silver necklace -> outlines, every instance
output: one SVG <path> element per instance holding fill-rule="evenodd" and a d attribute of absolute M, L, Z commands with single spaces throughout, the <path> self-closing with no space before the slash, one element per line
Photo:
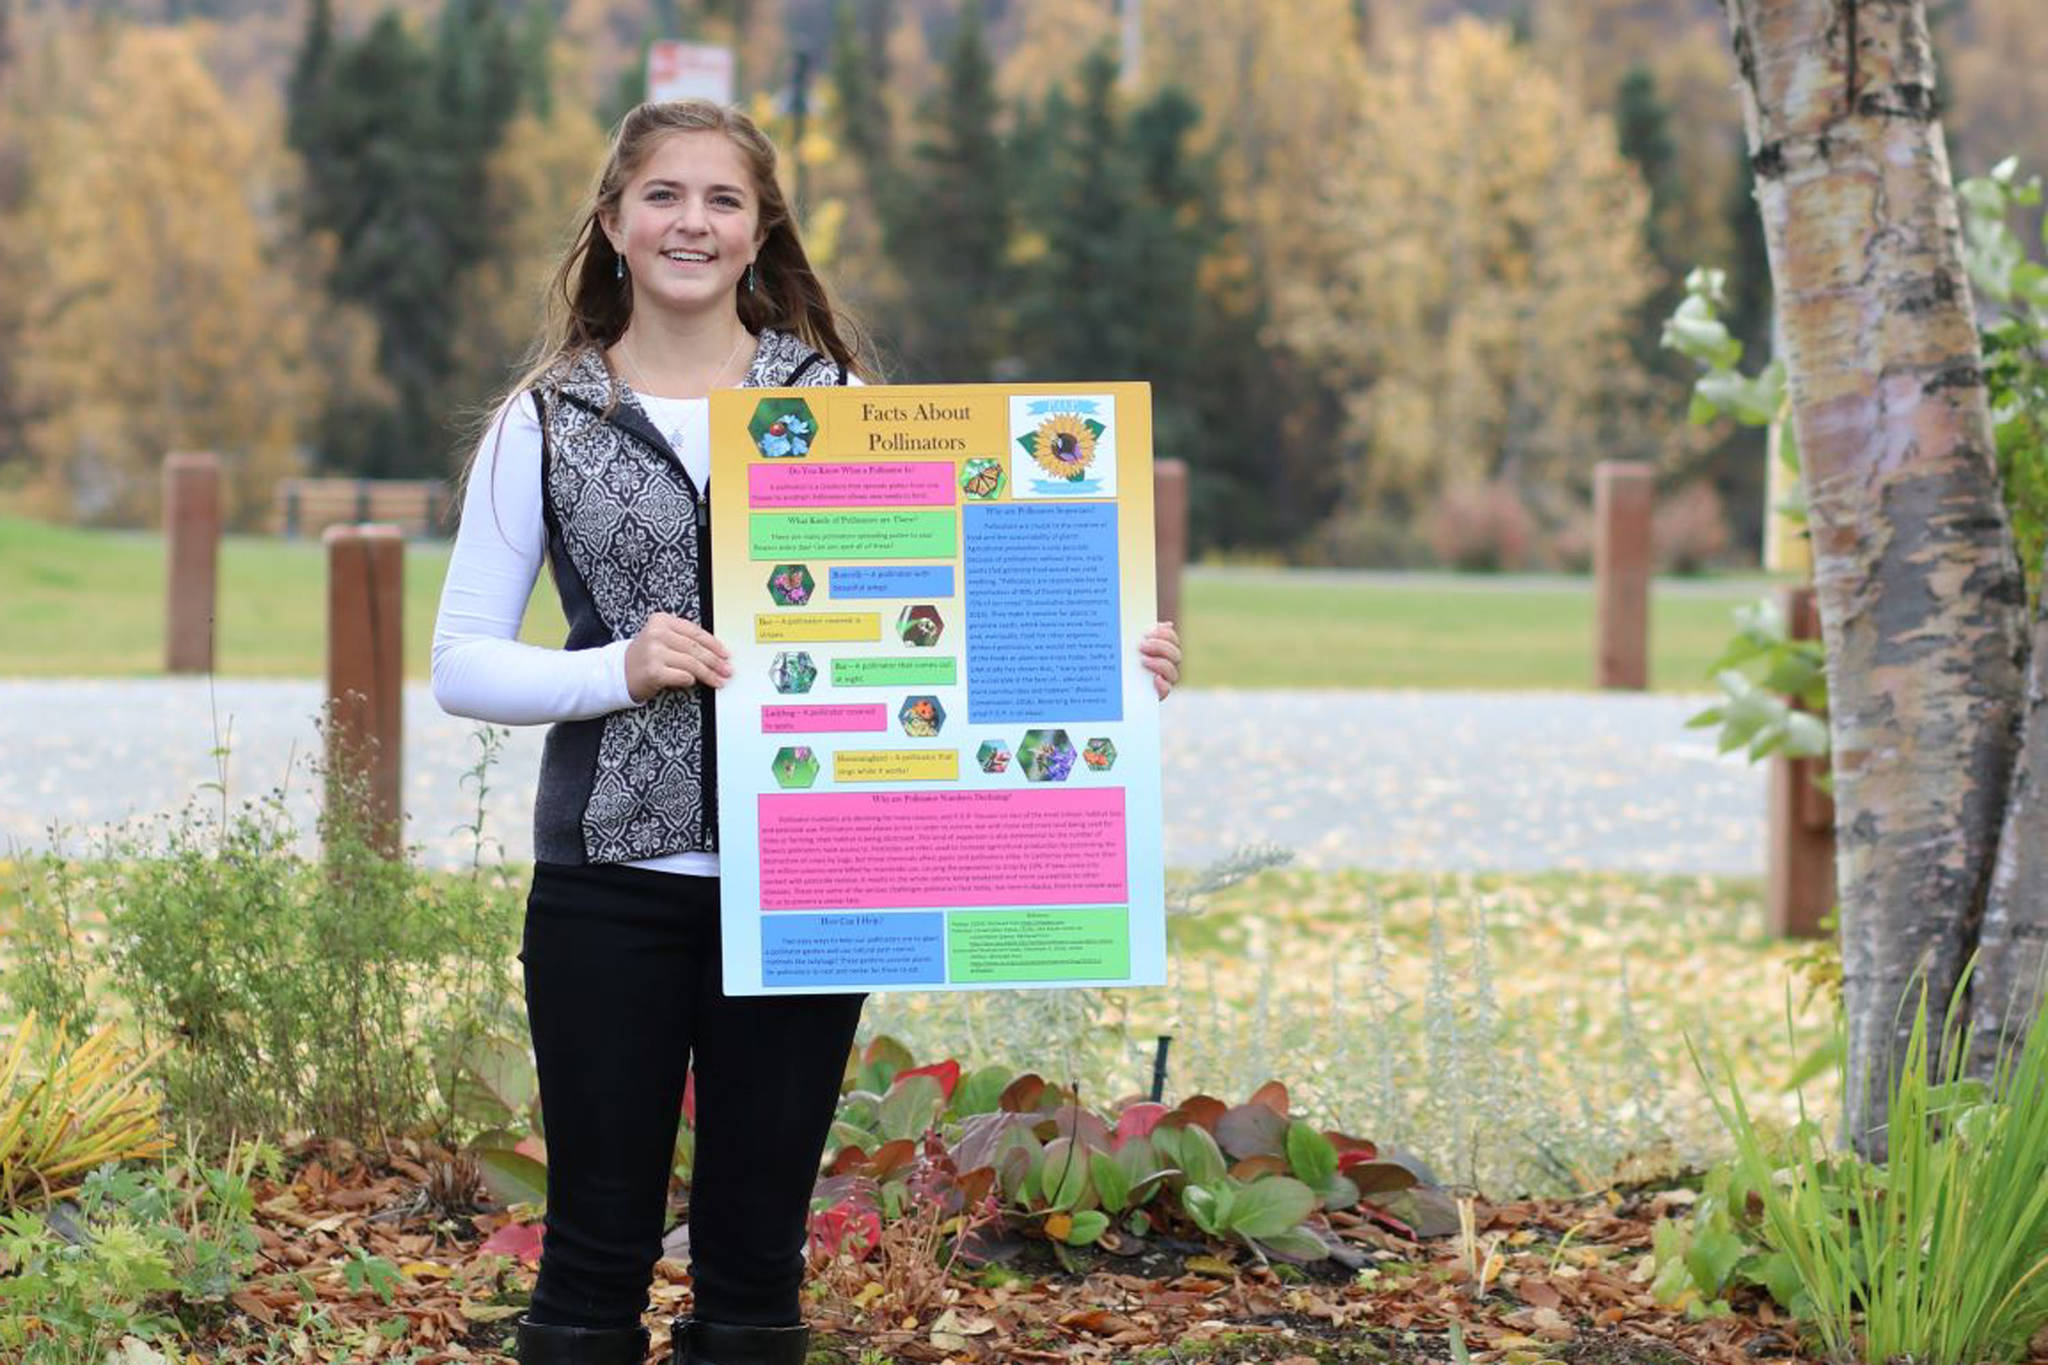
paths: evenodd
<path fill-rule="evenodd" d="M 752 335 L 743 326 L 733 346 L 705 387 L 707 396 L 711 389 L 716 388 L 744 344 Z M 615 349 L 626 367 L 635 386 L 644 392 L 651 392 L 651 386 L 647 384 L 642 372 L 622 341 Z"/>

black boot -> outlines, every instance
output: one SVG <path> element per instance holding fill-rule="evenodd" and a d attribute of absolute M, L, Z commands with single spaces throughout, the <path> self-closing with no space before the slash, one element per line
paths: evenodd
<path fill-rule="evenodd" d="M 671 1365 L 804 1365 L 808 1344 L 808 1328 L 800 1325 L 788 1327 L 751 1327 L 720 1324 L 685 1318 L 677 1320 L 674 1326 L 675 1351 Z"/>
<path fill-rule="evenodd" d="M 649 1332 L 641 1327 L 600 1329 L 532 1323 L 523 1317 L 517 1321 L 516 1356 L 521 1365 L 642 1365 L 649 1348 Z"/>

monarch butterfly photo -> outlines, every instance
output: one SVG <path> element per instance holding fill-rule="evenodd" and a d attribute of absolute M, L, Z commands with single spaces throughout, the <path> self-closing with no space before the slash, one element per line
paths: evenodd
<path fill-rule="evenodd" d="M 1002 487 L 1004 473 L 1001 461 L 990 459 L 986 460 L 971 460 L 967 462 L 961 486 L 970 497 L 987 500 L 995 497 Z"/>

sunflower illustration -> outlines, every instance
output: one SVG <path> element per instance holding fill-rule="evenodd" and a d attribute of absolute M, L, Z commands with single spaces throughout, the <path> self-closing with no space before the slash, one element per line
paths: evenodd
<path fill-rule="evenodd" d="M 1098 429 L 1095 425 L 1071 414 L 1059 414 L 1047 418 L 1034 433 L 1031 443 L 1033 460 L 1050 476 L 1076 482 L 1083 480 L 1096 455 Z"/>

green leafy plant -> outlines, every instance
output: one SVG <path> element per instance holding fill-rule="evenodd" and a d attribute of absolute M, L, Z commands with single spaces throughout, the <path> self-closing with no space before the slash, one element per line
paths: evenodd
<path fill-rule="evenodd" d="M 1716 1092 L 1716 1106 L 1736 1145 L 1732 1177 L 1756 1212 L 1755 1231 L 1774 1258 L 1766 1275 L 1775 1296 L 1804 1312 L 1832 1361 L 1911 1359 L 1935 1365 L 2014 1360 L 2048 1319 L 2048 1030 L 2035 1023 L 2019 1046 L 2002 1054 L 1989 1085 L 1965 1077 L 1970 1040 L 1962 1004 L 1967 972 L 1938 1030 L 1930 1021 L 1924 989 L 1915 1004 L 1906 1043 L 1890 1086 L 1888 1165 L 1876 1166 L 1833 1144 L 1800 1102 L 1800 1119 L 1780 1146 L 1757 1121 L 1737 1085 Z"/>
<path fill-rule="evenodd" d="M 522 1009 L 510 998 L 500 998 L 485 1011 L 453 1021 L 433 1042 L 432 1070 L 448 1131 L 465 1134 L 482 1178 L 494 1197 L 508 1204 L 544 1205 L 546 1182 L 545 1130 L 535 1062 Z"/>
<path fill-rule="evenodd" d="M 993 1067 L 966 1074 L 956 1061 L 911 1068 L 907 1051 L 887 1037 L 876 1039 L 850 1066 L 851 1085 L 832 1128 L 834 1149 L 814 1197 L 814 1236 L 836 1251 L 850 1240 L 871 1248 L 907 1210 L 935 1207 L 961 1219 L 990 1202 L 1006 1224 L 1063 1245 L 1115 1248 L 1168 1229 L 1241 1242 L 1259 1255 L 1310 1261 L 1329 1254 L 1325 1212 L 1353 1209 L 1410 1235 L 1441 1233 L 1456 1223 L 1453 1209 L 1412 1164 L 1359 1139 L 1291 1118 L 1286 1087 L 1270 1082 L 1237 1107 L 1200 1095 L 1176 1107 L 1136 1100 L 1100 1114 L 1032 1072 L 1013 1078 Z M 983 1231 L 984 1244 L 1001 1234 Z"/>
<path fill-rule="evenodd" d="M 0 1354 L 23 1365 L 100 1365 L 126 1337 L 154 1345 L 179 1341 L 200 1315 L 219 1310 L 254 1265 L 258 1244 L 254 1228 L 251 1177 L 260 1164 L 276 1161 L 274 1151 L 253 1145 L 233 1149 L 222 1167 L 209 1167 L 189 1157 L 159 1166 L 101 1166 L 82 1181 L 75 1205 L 0 1213 Z"/>
<path fill-rule="evenodd" d="M 1763 1289 L 1796 1318 L 1811 1316 L 1811 1305 L 1800 1286 L 1788 1254 L 1764 1246 L 1758 1226 L 1759 1209 L 1733 1163 L 1722 1163 L 1708 1172 L 1688 1219 L 1665 1217 L 1654 1226 L 1652 1250 L 1657 1269 L 1651 1288 L 1659 1301 L 1681 1309 L 1691 1318 L 1726 1315 L 1732 1310 L 1729 1297 L 1737 1288 L 1748 1286 Z"/>
<path fill-rule="evenodd" d="M 1792 638 L 1777 604 L 1765 599 L 1737 611 L 1737 632 L 1710 670 L 1723 695 L 1721 702 L 1690 717 L 1690 728 L 1720 727 L 1719 751 L 1747 750 L 1752 762 L 1779 752 L 1791 757 L 1824 757 L 1828 751 L 1824 655 L 1819 642 Z M 1773 457 L 1781 463 L 1791 492 L 1772 509 L 1803 527 L 1807 515 L 1784 365 L 1774 358 L 1753 376 L 1742 372 L 1743 343 L 1729 332 L 1719 313 L 1725 305 L 1726 272 L 1698 267 L 1686 277 L 1686 296 L 1665 324 L 1661 344 L 1693 359 L 1703 369 L 1693 388 L 1689 416 L 1696 425 L 1727 418 L 1742 425 L 1770 428 Z"/>
<path fill-rule="evenodd" d="M 396 1286 L 403 1277 L 398 1267 L 387 1258 L 370 1253 L 360 1246 L 351 1247 L 349 1257 L 343 1264 L 344 1281 L 353 1294 L 371 1294 L 387 1305 L 393 1301 Z"/>
<path fill-rule="evenodd" d="M 1712 669 L 1723 700 L 1687 719 L 1690 728 L 1718 727 L 1720 753 L 1744 748 L 1752 762 L 1779 752 L 1791 757 L 1823 757 L 1829 752 L 1824 648 L 1819 640 L 1793 638 L 1777 603 L 1766 598 L 1736 611 L 1737 632 Z"/>
<path fill-rule="evenodd" d="M 2016 211 L 2038 207 L 2043 197 L 2039 176 L 2021 177 L 2016 159 L 2008 158 L 1983 177 L 1969 178 L 1956 187 L 1964 225 L 1965 261 L 1977 300 L 1993 312 L 1980 330 L 2003 495 L 2031 600 L 2038 600 L 2048 535 L 2048 263 L 2036 260 L 2010 222 Z M 1721 727 L 1721 751 L 1746 748 L 1753 760 L 1780 752 L 1794 757 L 1826 755 L 1826 690 L 1819 642 L 1789 639 L 1777 607 L 1766 601 L 1738 611 L 1736 636 L 1712 670 L 1724 696 L 1719 704 L 1694 716 L 1689 725 Z M 1690 416 L 1698 424 L 1726 417 L 1744 425 L 1771 427 L 1774 446 L 1798 490 L 1798 463 L 1783 363 L 1774 359 L 1754 376 L 1742 372 L 1743 347 L 1720 320 L 1726 274 L 1700 267 L 1687 276 L 1685 298 L 1664 325 L 1663 344 L 1694 359 L 1703 369 L 1693 388 Z M 1806 503 L 1800 491 L 1773 509 L 1803 524 Z"/>

